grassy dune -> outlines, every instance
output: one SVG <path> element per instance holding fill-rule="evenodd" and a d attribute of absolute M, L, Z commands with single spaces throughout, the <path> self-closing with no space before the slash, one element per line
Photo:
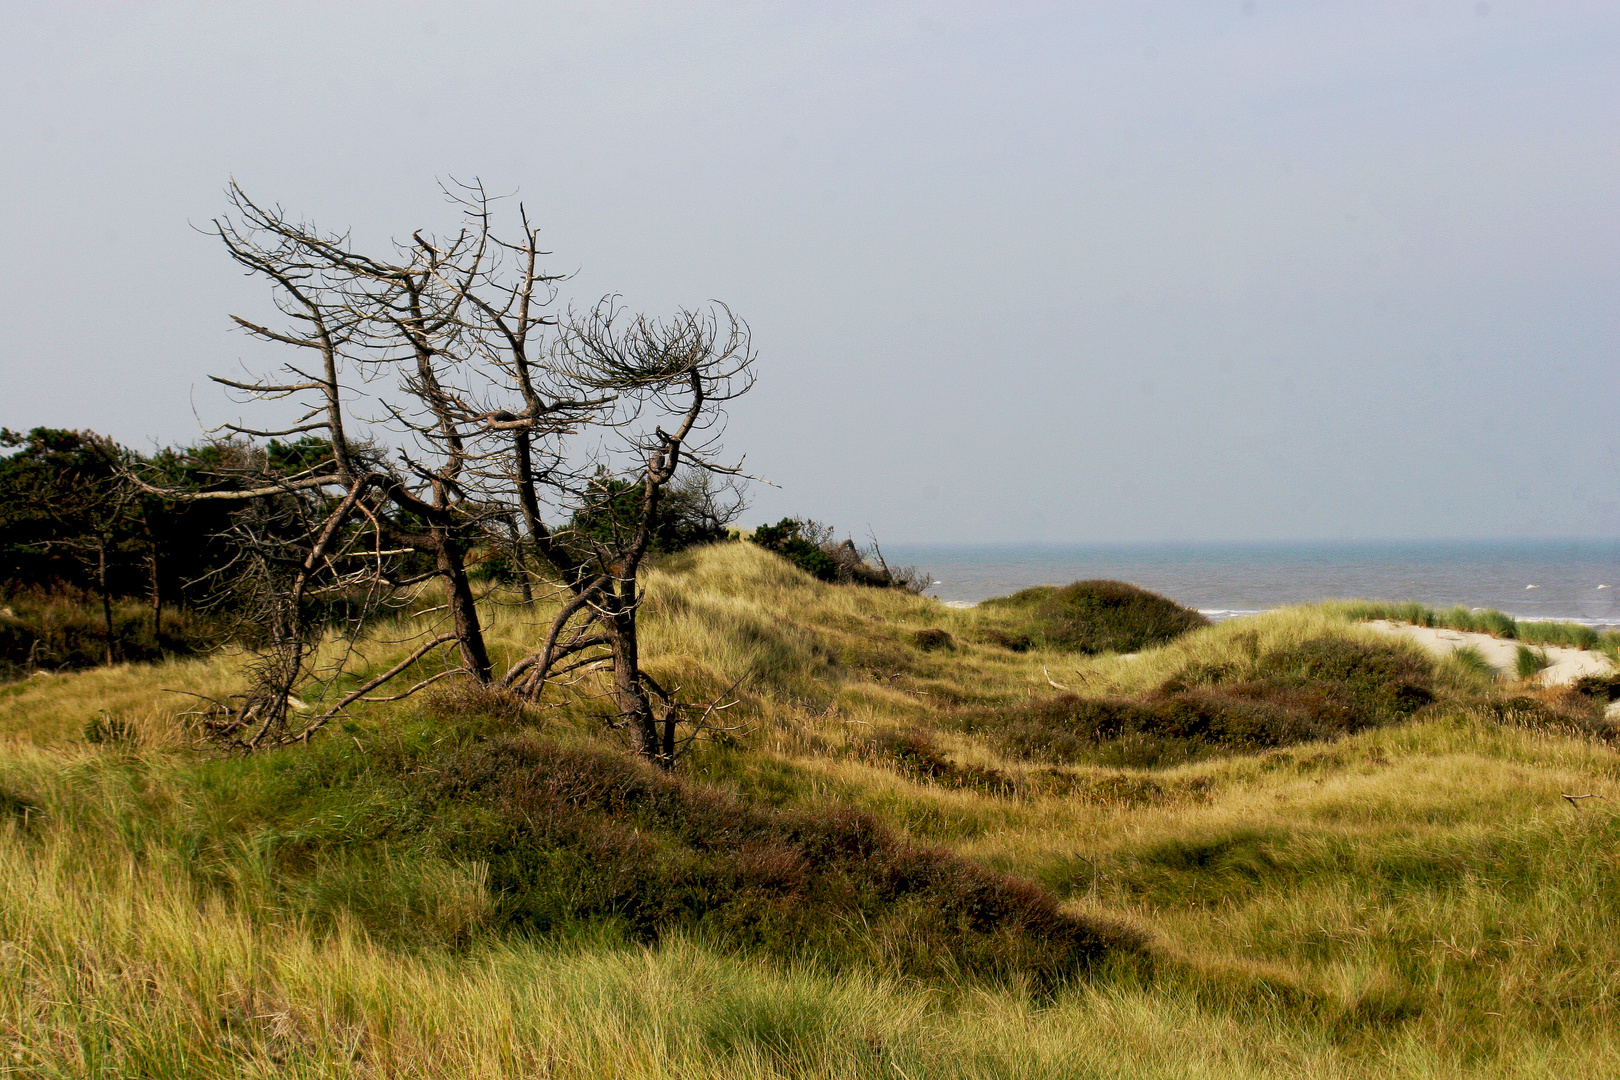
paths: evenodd
<path fill-rule="evenodd" d="M 36 678 L 0 687 L 0 1076 L 1091 1077 L 1589 1077 L 1620 1073 L 1620 817 L 1620 762 L 1596 699 L 1495 685 L 1464 662 L 1441 662 L 1357 625 L 1343 607 L 1299 608 L 1197 630 L 1132 658 L 1003 646 L 1027 629 L 1016 609 L 955 610 L 906 594 L 820 584 L 747 544 L 675 556 L 649 576 L 643 647 L 658 678 L 698 700 L 739 685 L 727 728 L 693 750 L 676 782 L 623 768 L 589 678 L 527 710 L 447 687 L 426 700 L 372 707 L 305 748 L 226 760 L 195 741 L 180 691 L 228 693 L 238 661 L 229 655 Z M 542 614 L 491 601 L 487 609 L 495 652 L 519 656 Z M 1078 721 L 1100 702 L 1148 726 L 1095 736 Z M 1155 767 L 1122 767 L 1121 742 L 1155 740 Z M 382 634 L 364 650 L 378 671 L 406 652 Z M 1272 720 L 1293 730 L 1341 732 L 1317 742 L 1261 737 Z M 1312 693 L 1315 678 L 1336 679 L 1349 711 Z M 90 719 L 118 720 L 117 737 L 85 741 Z M 1182 724 L 1168 757 L 1160 724 Z"/>

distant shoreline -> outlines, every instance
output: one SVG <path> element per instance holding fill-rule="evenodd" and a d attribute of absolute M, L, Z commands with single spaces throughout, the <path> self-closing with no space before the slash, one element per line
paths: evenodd
<path fill-rule="evenodd" d="M 1555 540 L 1547 541 L 1402 541 L 1106 544 L 889 544 L 883 550 L 890 565 L 910 564 L 929 572 L 936 583 L 927 591 L 948 604 L 967 605 L 1039 584 L 1062 584 L 1086 578 L 1120 579 L 1163 594 L 1218 621 L 1275 608 L 1342 598 L 1371 598 L 1417 602 L 1437 608 L 1463 607 L 1498 610 L 1524 621 L 1565 621 L 1598 628 L 1620 626 L 1620 540 Z"/>

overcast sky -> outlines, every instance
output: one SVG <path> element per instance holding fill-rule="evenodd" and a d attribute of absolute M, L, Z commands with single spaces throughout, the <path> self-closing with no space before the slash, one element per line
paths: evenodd
<path fill-rule="evenodd" d="M 202 427 L 240 414 L 206 378 L 262 356 L 226 319 L 268 295 L 197 228 L 225 210 L 225 183 L 368 242 L 456 226 L 435 178 L 474 177 L 526 201 L 576 302 L 613 290 L 651 313 L 721 299 L 750 322 L 760 357 L 757 389 L 733 405 L 727 444 L 780 488 L 756 487 L 747 525 L 798 513 L 891 541 L 1080 541 L 1620 536 L 1620 154 L 1620 5 L 1569 0 L 1110 3 L 34 4 L 0 0 L 0 425 L 91 428 L 138 447 L 196 441 Z"/>

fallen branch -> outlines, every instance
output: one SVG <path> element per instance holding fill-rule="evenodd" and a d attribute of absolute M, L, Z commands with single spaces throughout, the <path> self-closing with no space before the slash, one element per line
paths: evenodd
<path fill-rule="evenodd" d="M 297 734 L 280 740 L 283 745 L 306 740 L 348 706 L 362 699 L 372 691 L 403 672 L 435 648 L 457 639 L 455 634 L 442 634 L 430 640 L 394 667 L 364 684 L 345 697 L 325 713 L 313 720 Z M 421 688 L 426 683 L 417 685 L 411 692 Z"/>

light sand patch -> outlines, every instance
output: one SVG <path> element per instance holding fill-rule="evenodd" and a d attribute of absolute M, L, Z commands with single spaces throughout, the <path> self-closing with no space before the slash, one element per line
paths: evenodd
<path fill-rule="evenodd" d="M 1401 635 L 1416 641 L 1435 656 L 1444 656 L 1464 647 L 1474 647 L 1487 662 L 1506 678 L 1516 679 L 1519 642 L 1495 637 L 1487 634 L 1413 625 L 1383 620 L 1374 620 L 1363 624 L 1382 632 Z M 1608 674 L 1614 667 L 1605 655 L 1590 651 L 1558 646 L 1532 646 L 1536 651 L 1545 653 L 1549 663 L 1533 680 L 1545 686 L 1567 685 L 1587 675 Z"/>

